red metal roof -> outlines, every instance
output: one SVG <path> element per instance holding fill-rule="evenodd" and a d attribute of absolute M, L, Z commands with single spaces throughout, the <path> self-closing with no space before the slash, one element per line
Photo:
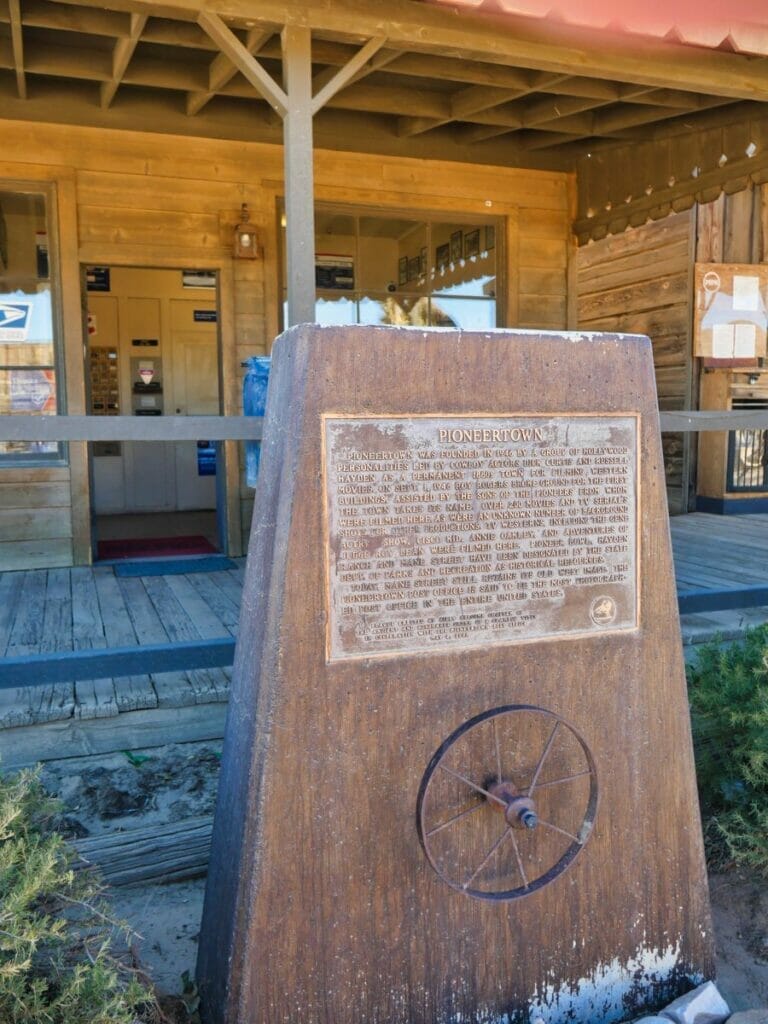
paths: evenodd
<path fill-rule="evenodd" d="M 709 48 L 720 48 L 748 54 L 768 55 L 768 0 L 429 0 L 442 5 L 549 20 L 564 24 L 597 29 L 619 31 Z"/>

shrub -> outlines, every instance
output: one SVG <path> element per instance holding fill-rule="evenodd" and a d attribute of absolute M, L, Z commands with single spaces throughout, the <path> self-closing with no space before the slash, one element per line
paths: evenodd
<path fill-rule="evenodd" d="M 56 808 L 44 794 L 35 771 L 25 771 L 0 778 L 0 1020 L 5 1024 L 137 1024 L 158 1019 L 154 999 L 137 981 L 134 973 L 110 955 L 110 938 L 116 929 L 99 897 L 99 890 L 92 873 L 72 871 L 73 853 L 51 826 Z"/>
<path fill-rule="evenodd" d="M 698 780 L 709 857 L 719 866 L 729 859 L 748 864 L 768 876 L 768 624 L 747 631 L 743 640 L 725 647 L 715 642 L 703 646 L 694 665 L 688 665 L 689 692 Z"/>

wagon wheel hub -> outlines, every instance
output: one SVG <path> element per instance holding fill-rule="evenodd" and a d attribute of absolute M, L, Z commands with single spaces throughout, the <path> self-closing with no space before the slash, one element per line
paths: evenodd
<path fill-rule="evenodd" d="M 490 795 L 496 799 L 488 802 L 496 811 L 503 813 L 507 824 L 514 828 L 527 829 L 535 829 L 538 823 L 538 817 L 534 800 L 519 791 L 511 781 L 504 780 L 490 783 L 487 788 Z"/>

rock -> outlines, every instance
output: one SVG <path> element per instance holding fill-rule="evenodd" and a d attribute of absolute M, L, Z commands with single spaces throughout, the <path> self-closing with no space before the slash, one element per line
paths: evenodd
<path fill-rule="evenodd" d="M 657 1016 L 646 1016 L 635 1020 L 632 1024 L 669 1024 L 669 1018 Z"/>
<path fill-rule="evenodd" d="M 730 1016 L 730 1009 L 712 981 L 705 983 L 683 996 L 678 998 L 660 1012 L 661 1018 L 672 1021 L 676 1024 L 723 1024 Z"/>
<path fill-rule="evenodd" d="M 738 1012 L 729 1017 L 727 1024 L 768 1024 L 768 1008 L 762 1008 Z"/>

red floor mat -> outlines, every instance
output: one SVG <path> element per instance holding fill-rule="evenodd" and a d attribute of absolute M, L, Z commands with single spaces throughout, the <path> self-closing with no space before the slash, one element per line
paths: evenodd
<path fill-rule="evenodd" d="M 193 555 L 217 553 L 217 549 L 203 535 L 188 536 L 110 540 L 98 541 L 98 556 L 99 560 L 150 557 L 163 557 L 177 555 Z"/>

